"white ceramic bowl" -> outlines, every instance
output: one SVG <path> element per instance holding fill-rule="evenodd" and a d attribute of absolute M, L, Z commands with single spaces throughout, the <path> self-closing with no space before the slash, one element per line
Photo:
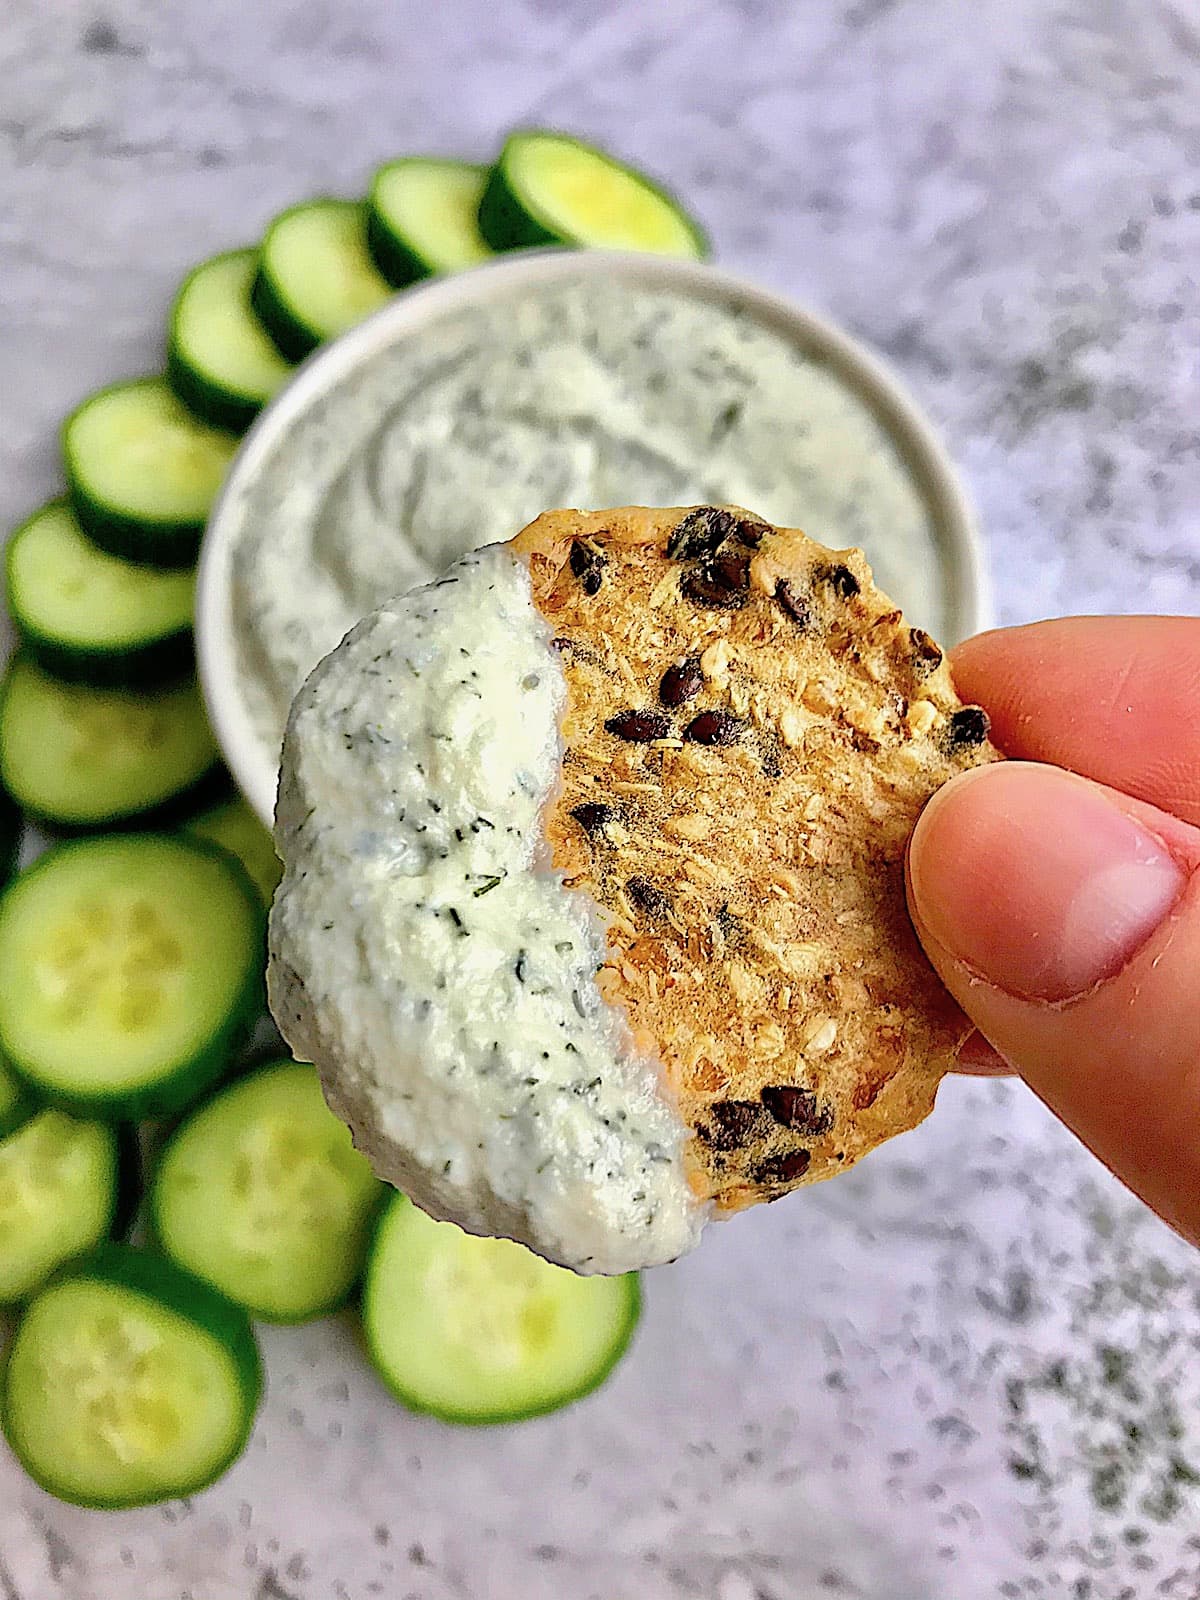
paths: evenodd
<path fill-rule="evenodd" d="M 647 255 L 554 251 L 519 252 L 451 277 L 428 281 L 402 293 L 357 327 L 314 354 L 257 420 L 244 441 L 211 514 L 201 550 L 196 599 L 196 635 L 199 676 L 213 729 L 233 776 L 255 811 L 270 826 L 278 775 L 247 714 L 238 671 L 231 584 L 232 552 L 238 524 L 234 509 L 285 431 L 361 364 L 389 346 L 420 339 L 425 328 L 445 315 L 561 282 L 597 277 L 738 307 L 824 363 L 868 405 L 897 448 L 925 504 L 941 561 L 948 616 L 947 643 L 984 627 L 989 609 L 984 568 L 972 511 L 946 453 L 921 411 L 886 365 L 841 330 L 809 310 L 705 264 Z"/>

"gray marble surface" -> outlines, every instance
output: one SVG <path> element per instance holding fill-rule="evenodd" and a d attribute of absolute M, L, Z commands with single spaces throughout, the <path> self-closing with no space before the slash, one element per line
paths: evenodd
<path fill-rule="evenodd" d="M 0 519 L 11 521 L 59 485 L 54 429 L 66 408 L 90 389 L 160 360 L 163 312 L 181 272 L 198 257 L 254 237 L 274 209 L 321 190 L 356 191 L 382 156 L 419 148 L 485 155 L 508 123 L 553 122 L 605 139 L 676 181 L 711 226 L 721 259 L 832 314 L 890 356 L 940 425 L 978 500 L 1004 620 L 1083 610 L 1196 610 L 1200 601 L 1197 263 L 1200 259 L 1200 20 L 1188 0 L 659 0 L 466 0 L 438 5 L 346 0 L 7 0 L 0 14 Z M 1200 1583 L 1200 1267 L 1016 1087 L 950 1083 L 934 1120 L 842 1180 L 725 1226 L 692 1258 L 653 1275 L 637 1348 L 605 1391 L 570 1412 L 513 1430 L 466 1433 L 408 1416 L 385 1400 L 342 1322 L 265 1333 L 269 1395 L 249 1453 L 218 1487 L 190 1503 L 121 1516 L 71 1511 L 47 1499 L 0 1457 L 0 1595 L 5 1600 L 451 1600 L 666 1600 L 729 1600 L 1197 1597 Z"/>

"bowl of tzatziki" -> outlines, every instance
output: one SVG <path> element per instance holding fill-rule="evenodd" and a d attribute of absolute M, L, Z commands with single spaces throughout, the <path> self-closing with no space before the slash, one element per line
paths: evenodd
<path fill-rule="evenodd" d="M 917 406 L 886 367 L 849 336 L 810 311 L 705 264 L 654 256 L 540 250 L 514 255 L 410 289 L 307 361 L 245 439 L 208 523 L 201 554 L 196 605 L 198 669 L 213 728 L 235 780 L 264 822 L 271 823 L 282 737 L 291 700 L 311 670 L 368 611 L 436 574 L 467 551 L 510 537 L 544 509 L 560 506 L 739 504 L 835 547 L 859 546 L 908 618 L 948 643 L 978 630 L 987 617 L 986 580 L 970 507 L 943 448 Z"/>

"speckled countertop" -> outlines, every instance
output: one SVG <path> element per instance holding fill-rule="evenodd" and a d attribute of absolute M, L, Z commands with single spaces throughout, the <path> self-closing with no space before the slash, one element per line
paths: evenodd
<path fill-rule="evenodd" d="M 6 0 L 0 16 L 0 520 L 10 522 L 58 485 L 54 427 L 76 397 L 158 361 L 163 311 L 183 270 L 199 257 L 254 237 L 274 209 L 323 189 L 355 191 L 381 156 L 421 147 L 483 155 L 508 123 L 547 120 L 608 139 L 676 181 L 712 228 L 723 261 L 823 308 L 888 354 L 938 421 L 979 502 L 1004 621 L 1089 609 L 1200 609 L 1200 18 L 1187 0 L 660 0 L 447 0 Z M 1122 1194 L 1019 1087 L 953 1082 L 932 1121 L 843 1179 L 722 1227 L 692 1259 L 653 1275 L 637 1349 L 602 1394 L 567 1413 L 510 1431 L 464 1433 L 408 1416 L 384 1399 L 341 1322 L 265 1333 L 270 1392 L 248 1456 L 216 1489 L 190 1503 L 121 1516 L 74 1512 L 44 1497 L 0 1456 L 0 1600 L 660 1600 L 747 1600 L 1200 1597 L 1200 1261 Z"/>

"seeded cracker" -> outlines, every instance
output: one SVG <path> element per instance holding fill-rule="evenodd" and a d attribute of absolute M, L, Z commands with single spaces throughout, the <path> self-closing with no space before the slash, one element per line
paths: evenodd
<path fill-rule="evenodd" d="M 599 978 L 603 995 L 626 1008 L 636 1034 L 662 1056 L 681 1114 L 692 1131 L 688 1178 L 697 1192 L 728 1212 L 840 1171 L 885 1139 L 923 1120 L 969 1026 L 920 952 L 904 906 L 903 859 L 906 842 L 925 800 L 958 770 L 996 759 L 983 710 L 960 705 L 939 648 L 878 591 L 860 551 L 832 551 L 737 508 L 547 512 L 517 536 L 512 548 L 530 563 L 535 603 L 554 629 L 568 684 L 562 788 L 546 824 L 555 864 L 610 913 L 610 957 Z"/>

